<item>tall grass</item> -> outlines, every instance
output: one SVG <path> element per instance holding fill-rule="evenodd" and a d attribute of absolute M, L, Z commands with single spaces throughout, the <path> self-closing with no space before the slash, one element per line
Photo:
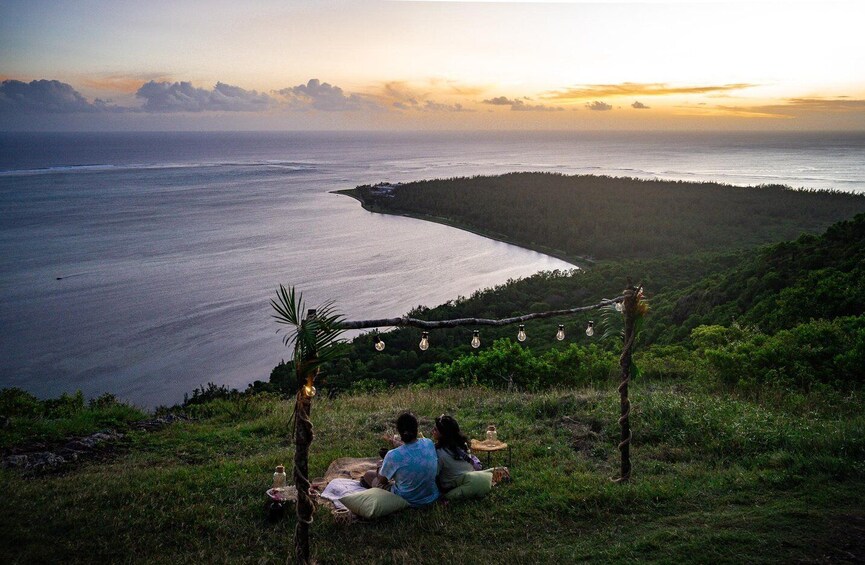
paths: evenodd
<path fill-rule="evenodd" d="M 794 413 L 672 385 L 637 383 L 632 387 L 634 480 L 624 485 L 609 481 L 618 470 L 617 427 L 618 398 L 613 389 L 563 389 L 534 394 L 499 392 L 481 388 L 424 390 L 408 388 L 337 398 L 317 396 L 312 410 L 315 434 L 309 472 L 318 477 L 337 456 L 374 457 L 401 410 L 418 413 L 424 432 L 440 413 L 454 414 L 470 437 L 480 437 L 487 424 L 495 423 L 500 437 L 513 447 L 512 483 L 497 487 L 486 499 L 400 513 L 376 522 L 339 526 L 325 509 L 317 511 L 312 542 L 316 558 L 325 563 L 556 562 L 592 561 L 779 562 L 840 556 L 845 529 L 838 527 L 865 507 L 865 420 L 836 418 L 824 413 Z M 61 474 L 27 478 L 7 469 L 0 472 L 6 491 L 0 503 L 0 561 L 14 563 L 51 562 L 285 562 L 292 544 L 293 516 L 273 525 L 264 520 L 264 494 L 275 465 L 291 461 L 290 404 L 274 396 L 211 402 L 194 408 L 196 420 L 180 422 L 154 433 L 131 432 L 131 447 L 109 462 L 89 462 Z"/>

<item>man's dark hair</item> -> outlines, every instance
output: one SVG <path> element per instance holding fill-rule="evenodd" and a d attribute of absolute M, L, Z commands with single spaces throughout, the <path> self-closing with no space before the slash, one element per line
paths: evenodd
<path fill-rule="evenodd" d="M 418 422 L 416 417 L 410 412 L 405 412 L 398 417 L 396 421 L 396 427 L 401 439 L 405 443 L 409 443 L 415 441 L 418 436 Z"/>

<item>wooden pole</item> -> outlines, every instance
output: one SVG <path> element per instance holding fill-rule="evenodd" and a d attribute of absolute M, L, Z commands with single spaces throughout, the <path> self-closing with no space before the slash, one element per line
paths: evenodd
<path fill-rule="evenodd" d="M 311 564 L 309 533 L 315 508 L 309 493 L 310 483 L 308 477 L 308 458 L 309 448 L 313 440 L 313 428 L 311 420 L 311 396 L 308 392 L 312 387 L 316 374 L 316 370 L 310 368 L 310 363 L 315 357 L 315 352 L 311 352 L 310 357 L 296 362 L 296 372 L 298 389 L 296 397 L 295 410 L 295 449 L 293 477 L 297 492 L 295 540 L 295 562 L 301 565 Z M 315 318 L 315 310 L 308 310 L 307 319 Z"/>
<path fill-rule="evenodd" d="M 629 383 L 632 364 L 632 352 L 635 339 L 635 326 L 637 315 L 638 289 L 630 285 L 623 293 L 624 297 L 622 305 L 624 320 L 624 334 L 623 349 L 620 359 L 620 383 L 618 389 L 620 396 L 620 442 L 618 446 L 621 456 L 621 464 L 620 477 L 615 481 L 624 483 L 630 479 L 631 473 L 630 450 L 631 434 L 629 417 L 631 409 L 628 395 L 629 391 L 628 387 Z"/>

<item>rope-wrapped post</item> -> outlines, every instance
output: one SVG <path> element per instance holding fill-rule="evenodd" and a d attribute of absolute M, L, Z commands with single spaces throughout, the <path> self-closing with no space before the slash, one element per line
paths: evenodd
<path fill-rule="evenodd" d="M 632 355 L 635 338 L 635 325 L 637 317 L 637 307 L 639 299 L 639 289 L 630 285 L 624 292 L 622 306 L 624 321 L 624 332 L 623 349 L 619 362 L 621 370 L 620 382 L 618 389 L 620 396 L 620 417 L 618 421 L 620 425 L 620 441 L 618 445 L 621 457 L 621 464 L 620 477 L 615 481 L 624 482 L 629 480 L 631 475 L 630 448 L 631 437 L 630 422 L 631 407 L 628 395 L 632 361 Z"/>
<path fill-rule="evenodd" d="M 298 389 L 296 397 L 294 414 L 295 434 L 294 442 L 295 446 L 293 477 L 297 491 L 295 539 L 295 562 L 304 565 L 311 563 L 309 533 L 315 508 L 314 503 L 309 493 L 310 483 L 308 477 L 308 460 L 309 448 L 313 440 L 313 426 L 310 418 L 311 412 L 311 396 L 307 391 L 311 390 L 317 370 L 312 368 L 310 362 L 314 359 L 314 355 L 310 358 L 296 361 L 296 373 Z M 307 319 L 315 317 L 315 310 L 308 310 Z"/>

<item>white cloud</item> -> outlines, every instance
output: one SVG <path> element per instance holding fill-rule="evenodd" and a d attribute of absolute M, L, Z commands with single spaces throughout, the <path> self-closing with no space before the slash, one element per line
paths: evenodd
<path fill-rule="evenodd" d="M 28 83 L 16 80 L 5 80 L 0 85 L 0 113 L 40 113 L 45 114 L 78 113 L 113 112 L 125 110 L 98 99 L 91 103 L 70 85 L 56 80 L 35 80 Z"/>
<path fill-rule="evenodd" d="M 147 112 L 199 112 L 210 111 L 251 112 L 265 110 L 275 105 L 275 100 L 265 93 L 259 93 L 254 90 L 250 91 L 220 82 L 211 90 L 195 87 L 189 82 L 158 82 L 151 80 L 140 87 L 135 95 L 145 101 L 141 109 Z"/>
<path fill-rule="evenodd" d="M 375 110 L 380 109 L 379 105 L 368 99 L 356 94 L 345 94 L 341 88 L 316 79 L 310 79 L 307 84 L 302 84 L 297 86 L 278 90 L 277 94 L 283 96 L 290 107 L 297 109 L 312 109 L 329 112 L 342 111 Z"/>
<path fill-rule="evenodd" d="M 607 111 L 612 110 L 612 105 L 597 100 L 593 102 L 585 104 L 585 107 L 590 110 L 597 111 Z"/>

